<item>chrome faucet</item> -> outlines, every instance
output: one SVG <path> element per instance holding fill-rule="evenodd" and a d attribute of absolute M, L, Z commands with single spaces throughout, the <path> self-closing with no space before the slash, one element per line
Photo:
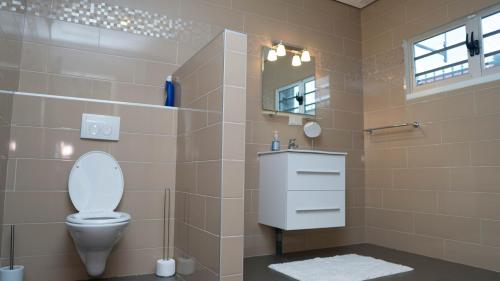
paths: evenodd
<path fill-rule="evenodd" d="M 298 149 L 299 147 L 298 143 L 297 145 L 296 143 L 296 139 L 294 138 L 290 139 L 289 140 L 288 145 L 288 149 Z"/>

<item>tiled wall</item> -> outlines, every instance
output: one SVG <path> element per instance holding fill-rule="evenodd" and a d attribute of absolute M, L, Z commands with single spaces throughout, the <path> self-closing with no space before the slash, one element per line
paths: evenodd
<path fill-rule="evenodd" d="M 22 46 L 21 35 L 22 26 L 24 23 L 24 14 L 7 11 L 0 11 L 0 226 L 3 222 L 5 191 L 7 178 L 8 156 L 10 141 L 10 122 L 11 118 L 13 102 L 11 92 L 16 91 L 19 83 L 19 71 L 21 59 L 21 52 Z M 2 239 L 3 230 L 0 234 L 0 242 Z"/>
<path fill-rule="evenodd" d="M 188 280 L 242 280 L 243 264 L 243 228 L 244 162 L 246 71 L 246 36 L 237 32 L 225 31 L 184 64 L 174 74 L 180 90 L 180 103 L 178 134 L 178 154 L 177 163 L 175 245 L 177 257 L 194 258 L 197 262 L 197 271 L 192 275 L 182 277 Z"/>
<path fill-rule="evenodd" d="M 258 197 L 258 163 L 257 152 L 269 150 L 274 129 L 279 131 L 282 144 L 285 148 L 289 138 L 296 138 L 300 147 L 332 151 L 348 152 L 347 167 L 347 227 L 306 231 L 291 231 L 285 233 L 284 248 L 286 252 L 359 243 L 363 241 L 364 209 L 364 178 L 362 156 L 363 152 L 362 117 L 362 100 L 360 14 L 359 10 L 331 0 L 299 1 L 233 1 L 233 8 L 244 13 L 244 30 L 249 36 L 248 50 L 246 159 L 245 190 L 245 256 L 265 255 L 274 253 L 274 230 L 257 223 Z M 306 138 L 301 126 L 287 126 L 289 118 L 263 115 L 261 111 L 261 45 L 270 46 L 272 40 L 280 40 L 308 48 L 316 59 L 316 70 L 318 94 L 322 101 L 317 106 L 318 121 L 324 130 L 322 136 L 314 140 Z"/>
<path fill-rule="evenodd" d="M 155 261 L 162 256 L 163 194 L 165 188 L 175 188 L 176 135 L 177 131 L 177 111 L 173 109 L 126 105 L 35 96 L 15 95 L 12 119 L 11 138 L 12 145 L 9 153 L 2 249 L 1 255 L 3 265 L 8 261 L 9 237 L 8 224 L 16 224 L 16 263 L 26 266 L 25 281 L 36 280 L 80 280 L 88 278 L 65 225 L 66 216 L 75 212 L 69 197 L 67 183 L 70 170 L 77 158 L 84 153 L 94 150 L 106 151 L 117 159 L 124 173 L 125 191 L 118 209 L 131 215 L 132 219 L 108 260 L 105 276 L 119 276 L 154 272 Z M 121 116 L 121 133 L 119 142 L 80 140 L 80 129 L 81 115 L 85 113 Z"/>
<path fill-rule="evenodd" d="M 500 107 L 499 99 L 500 83 L 496 82 L 413 100 L 406 101 L 403 86 L 404 71 L 402 41 L 498 2 L 497 0 L 468 1 L 463 0 L 447 1 L 416 1 L 380 0 L 362 10 L 362 33 L 364 84 L 364 127 L 371 127 L 409 121 L 422 121 L 422 129 L 397 131 L 365 136 L 366 162 L 366 238 L 367 242 L 498 271 L 500 254 L 500 156 L 499 129 Z"/>

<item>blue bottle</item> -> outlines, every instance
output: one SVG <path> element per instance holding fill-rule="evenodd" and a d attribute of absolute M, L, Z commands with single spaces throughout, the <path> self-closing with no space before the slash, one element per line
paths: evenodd
<path fill-rule="evenodd" d="M 166 93 L 166 97 L 165 106 L 174 106 L 175 92 L 174 86 L 171 75 L 169 75 L 166 80 L 165 87 Z"/>

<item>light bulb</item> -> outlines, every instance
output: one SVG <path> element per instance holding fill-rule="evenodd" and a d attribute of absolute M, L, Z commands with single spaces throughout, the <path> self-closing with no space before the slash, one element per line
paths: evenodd
<path fill-rule="evenodd" d="M 283 57 L 281 56 L 286 56 L 286 51 L 285 46 L 281 43 L 283 42 L 280 42 L 277 47 L 277 56 Z"/>
<path fill-rule="evenodd" d="M 301 57 L 301 61 L 304 62 L 310 62 L 311 60 L 310 54 L 308 50 L 304 49 L 302 52 Z"/>
<path fill-rule="evenodd" d="M 295 54 L 292 59 L 292 66 L 298 67 L 296 66 L 301 66 L 302 62 L 301 64 L 301 60 L 299 56 L 300 55 Z"/>
<path fill-rule="evenodd" d="M 276 61 L 278 58 L 275 50 L 274 49 L 270 49 L 267 56 L 267 60 L 271 62 Z"/>

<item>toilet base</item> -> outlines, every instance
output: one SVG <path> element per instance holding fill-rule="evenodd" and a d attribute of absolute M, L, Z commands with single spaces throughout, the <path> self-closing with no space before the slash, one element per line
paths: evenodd
<path fill-rule="evenodd" d="M 106 266 L 107 259 L 112 250 L 114 245 L 120 240 L 123 231 L 129 222 L 127 222 L 105 225 L 84 225 L 74 224 L 66 222 L 66 224 L 75 244 L 76 248 L 89 276 L 94 277 L 98 277 L 104 273 Z"/>

